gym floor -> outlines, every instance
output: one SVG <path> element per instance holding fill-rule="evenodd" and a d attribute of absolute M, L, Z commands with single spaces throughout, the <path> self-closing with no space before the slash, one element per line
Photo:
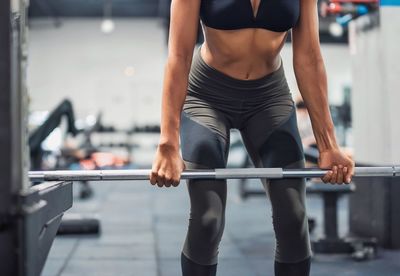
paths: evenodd
<path fill-rule="evenodd" d="M 75 200 L 74 207 L 68 213 L 98 214 L 102 224 L 102 232 L 100 236 L 88 236 L 57 237 L 51 250 L 43 275 L 52 276 L 94 275 L 99 276 L 123 275 L 142 276 L 180 276 L 180 251 L 185 235 L 189 206 L 185 183 L 174 189 L 158 189 L 144 182 L 103 182 L 93 184 L 95 191 L 95 197 L 87 201 Z M 270 203 L 263 197 L 254 197 L 242 202 L 238 197 L 237 184 L 232 180 L 229 185 L 225 230 L 220 249 L 218 276 L 258 276 L 273 275 L 273 261 L 274 239 L 270 213 Z M 312 275 L 358 275 L 363 276 L 400 275 L 400 251 L 381 250 L 378 259 L 364 262 L 355 262 L 347 255 L 315 255 L 312 265 Z M 322 222 L 321 211 L 321 202 L 317 196 L 309 196 L 307 203 L 310 216 L 317 219 L 316 235 L 320 234 Z M 343 199 L 340 203 L 340 231 L 343 236 L 346 232 L 347 201 Z M 260 183 L 252 183 L 252 186 L 260 187 Z M 76 192 L 80 187 L 76 185 Z"/>
<path fill-rule="evenodd" d="M 152 124 L 158 122 L 163 64 L 166 54 L 163 30 L 159 22 L 153 19 L 127 20 L 117 20 L 115 32 L 107 35 L 100 32 L 101 19 L 67 19 L 57 30 L 48 19 L 31 21 L 30 38 L 30 55 L 28 79 L 32 110 L 50 109 L 67 96 L 72 100 L 78 118 L 103 110 L 105 123 L 111 123 L 120 128 L 128 127 L 134 124 Z M 45 276 L 105 275 L 170 276 L 180 275 L 180 252 L 185 236 L 189 211 L 189 203 L 185 183 L 174 189 L 158 189 L 144 182 L 93 182 L 94 196 L 87 200 L 78 200 L 79 184 L 75 184 L 75 196 L 74 207 L 67 213 L 98 214 L 102 224 L 102 231 L 100 236 L 59 236 L 55 240 L 43 272 Z M 234 276 L 273 275 L 273 263 L 274 241 L 269 201 L 264 197 L 253 197 L 243 202 L 239 197 L 237 184 L 233 179 L 229 185 L 225 232 L 221 243 L 218 272 L 219 276 Z M 348 255 L 314 255 L 311 275 L 400 275 L 400 251 L 380 250 L 378 259 L 364 262 L 354 262 Z M 322 45 L 330 81 L 331 100 L 335 102 L 335 90 L 341 89 L 350 79 L 348 51 L 345 45 Z M 309 195 L 307 203 L 308 215 L 318 220 L 314 236 L 321 235 L 322 217 L 322 205 L 318 195 Z M 155 148 L 150 147 L 134 151 L 134 158 L 139 167 L 150 167 Z M 339 202 L 339 229 L 342 236 L 347 233 L 347 197 Z M 294 82 L 290 70 L 290 52 L 287 44 L 283 55 L 289 82 Z M 250 185 L 260 189 L 261 185 L 256 181 Z"/>

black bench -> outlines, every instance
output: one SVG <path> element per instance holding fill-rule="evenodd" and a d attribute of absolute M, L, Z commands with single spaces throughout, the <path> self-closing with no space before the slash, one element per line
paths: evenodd
<path fill-rule="evenodd" d="M 363 260 L 373 258 L 376 256 L 377 246 L 377 240 L 374 238 L 367 238 L 363 239 L 359 238 L 349 238 L 351 237 L 340 238 L 338 234 L 338 214 L 337 207 L 339 198 L 344 195 L 349 194 L 355 191 L 355 186 L 352 182 L 348 185 L 336 185 L 326 184 L 322 182 L 314 182 L 307 178 L 307 183 L 306 190 L 308 194 L 321 194 L 323 201 L 323 208 L 324 226 L 323 237 L 312 240 L 312 245 L 314 253 L 353 253 L 353 258 L 357 260 Z M 255 196 L 260 195 L 265 196 L 265 191 L 261 189 L 257 190 L 246 188 L 246 179 L 242 179 L 240 182 L 240 195 L 243 200 L 251 196 Z M 304 150 L 306 161 L 316 164 L 318 163 L 318 149 L 310 147 Z M 310 232 L 312 232 L 315 226 L 315 220 L 312 218 L 308 218 Z M 248 157 L 243 167 L 248 167 L 252 165 L 250 160 Z"/>
<path fill-rule="evenodd" d="M 307 184 L 307 194 L 321 194 L 323 201 L 324 234 L 322 238 L 317 239 L 312 242 L 314 252 L 319 253 L 350 253 L 354 251 L 350 242 L 346 240 L 339 238 L 338 233 L 338 218 L 337 207 L 339 198 L 343 195 L 348 194 L 354 191 L 355 187 L 353 183 L 346 185 L 334 185 L 309 181 Z"/>

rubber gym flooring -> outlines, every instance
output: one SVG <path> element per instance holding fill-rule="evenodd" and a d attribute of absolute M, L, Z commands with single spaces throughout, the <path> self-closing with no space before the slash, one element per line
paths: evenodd
<path fill-rule="evenodd" d="M 75 201 L 75 206 L 69 213 L 98 213 L 102 223 L 102 234 L 98 237 L 60 237 L 56 238 L 43 274 L 47 276 L 98 275 L 172 276 L 180 275 L 179 255 L 186 228 L 189 204 L 184 184 L 175 189 L 156 189 L 144 182 L 137 183 L 105 182 L 92 184 L 97 188 L 94 198 L 85 202 Z M 268 201 L 260 197 L 241 202 L 237 196 L 236 185 L 232 182 L 229 191 L 229 199 L 227 205 L 227 218 L 225 231 L 220 248 L 220 260 L 217 275 L 238 276 L 273 275 L 273 256 L 274 242 Z M 399 252 L 381 251 L 378 259 L 365 262 L 355 262 L 345 255 L 315 255 L 312 266 L 312 275 L 400 275 Z M 308 200 L 309 215 L 316 218 L 320 227 L 322 219 L 320 215 L 321 202 L 313 195 Z M 343 199 L 340 203 L 341 226 L 345 224 L 347 202 Z M 346 229 L 342 226 L 341 233 L 345 233 Z"/>
<path fill-rule="evenodd" d="M 104 120 L 124 128 L 135 123 L 156 123 L 159 117 L 159 101 L 163 63 L 166 54 L 163 30 L 157 20 L 151 19 L 129 20 L 117 20 L 115 33 L 107 35 L 100 33 L 101 21 L 96 19 L 67 19 L 59 29 L 55 29 L 49 20 L 31 20 L 30 41 L 29 85 L 33 109 L 48 109 L 55 105 L 65 96 L 69 96 L 73 102 L 79 118 L 97 112 L 100 106 L 104 111 Z M 184 182 L 176 189 L 159 189 L 143 182 L 111 182 L 91 183 L 95 190 L 93 198 L 86 200 L 78 200 L 79 183 L 75 185 L 75 203 L 69 213 L 97 214 L 101 220 L 102 232 L 100 236 L 73 236 L 56 238 L 43 272 L 44 276 L 70 276 L 74 275 L 101 276 L 173 276 L 180 275 L 179 255 L 186 231 L 189 208 L 189 202 Z M 236 182 L 232 181 L 229 186 L 225 232 L 221 243 L 218 276 L 238 276 L 273 275 L 273 258 L 274 242 L 269 203 L 264 197 L 253 197 L 245 201 L 239 200 Z M 378 259 L 365 262 L 355 262 L 347 255 L 314 255 L 311 275 L 400 275 L 400 251 L 381 250 Z M 323 50 L 331 82 L 330 87 L 335 101 L 334 91 L 348 81 L 350 69 L 347 48 L 341 45 L 324 45 Z M 317 219 L 316 235 L 321 234 L 322 218 L 322 205 L 318 196 L 313 195 L 308 197 L 307 203 L 309 215 Z M 134 158 L 142 167 L 149 167 L 155 150 L 150 144 L 158 139 L 145 139 L 148 148 L 135 150 Z M 343 198 L 339 203 L 340 229 L 341 236 L 347 233 L 347 199 Z M 283 59 L 291 59 L 286 48 Z M 251 185 L 261 189 L 257 181 Z M 291 71 L 288 63 L 285 71 Z"/>

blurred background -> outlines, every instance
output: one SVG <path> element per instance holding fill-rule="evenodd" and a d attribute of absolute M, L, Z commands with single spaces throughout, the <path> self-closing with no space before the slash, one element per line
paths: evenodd
<path fill-rule="evenodd" d="M 167 56 L 170 0 L 30 0 L 26 13 L 26 31 L 22 45 L 26 61 L 24 76 L 27 98 L 28 137 L 30 148 L 30 170 L 150 168 L 158 142 L 163 73 Z M 180 254 L 185 236 L 189 212 L 189 200 L 184 181 L 175 189 L 158 189 L 144 182 L 74 182 L 74 206 L 66 213 L 41 275 L 110 275 L 171 276 L 180 275 Z M 400 162 L 400 149 L 396 142 L 400 136 L 396 118 L 399 118 L 399 69 L 398 38 L 400 12 L 396 1 L 354 0 L 319 0 L 318 4 L 321 47 L 328 77 L 329 102 L 338 140 L 344 151 L 355 159 L 357 165 L 386 165 Z M 307 179 L 307 206 L 314 253 L 311 275 L 400 275 L 400 204 L 396 197 L 400 194 L 398 180 L 381 178 L 363 180 L 332 190 L 317 179 Z M 218 275 L 240 276 L 273 275 L 274 241 L 269 201 L 258 180 L 229 180 L 226 227 L 221 245 Z M 289 38 L 281 53 L 289 85 L 297 106 L 298 122 L 309 168 L 317 166 L 318 155 L 308 115 L 299 93 L 293 72 L 291 43 Z M 238 132 L 232 130 L 228 166 L 233 168 L 252 167 Z M 200 28 L 197 46 L 204 41 Z"/>

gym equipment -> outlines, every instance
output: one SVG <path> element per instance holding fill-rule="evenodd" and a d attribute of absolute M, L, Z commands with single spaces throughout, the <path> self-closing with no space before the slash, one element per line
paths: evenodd
<path fill-rule="evenodd" d="M 307 188 L 307 193 L 317 193 L 322 194 L 324 205 L 324 238 L 313 241 L 313 248 L 316 253 L 352 253 L 353 258 L 357 260 L 361 260 L 373 258 L 376 254 L 377 250 L 377 240 L 373 238 L 365 239 L 356 238 L 348 239 L 339 238 L 337 228 L 337 201 L 342 194 L 349 193 L 354 190 L 354 184 L 337 186 L 328 185 L 322 184 L 315 184 Z M 244 168 L 236 169 L 229 168 L 227 169 L 203 170 L 186 170 L 182 172 L 181 179 L 238 179 L 261 178 L 277 179 L 288 178 L 296 178 L 301 177 L 308 178 L 321 177 L 328 171 L 316 168 L 294 169 L 270 168 Z M 29 171 L 29 179 L 33 181 L 101 181 L 124 180 L 148 180 L 151 170 L 142 170 L 108 170 L 66 171 Z M 400 166 L 393 166 L 383 167 L 355 167 L 355 172 L 354 177 L 400 177 Z M 86 223 L 78 219 L 76 222 L 71 224 L 71 229 L 81 228 L 85 229 L 86 225 L 95 225 L 94 230 L 98 221 L 93 220 L 94 224 Z M 82 233 L 82 230 L 77 230 L 78 233 Z"/>
<path fill-rule="evenodd" d="M 19 220 L 22 225 L 21 241 L 21 249 L 24 260 L 24 265 L 21 269 L 21 275 L 40 275 L 43 268 L 49 252 L 65 211 L 72 207 L 73 201 L 72 182 L 57 182 L 55 183 L 44 183 L 31 187 L 27 193 L 21 196 L 21 211 Z M 7 276 L 12 274 L 3 274 Z"/>
<path fill-rule="evenodd" d="M 29 162 L 27 143 L 26 118 L 27 106 L 26 83 L 27 46 L 26 42 L 27 22 L 26 9 L 29 1 L 15 0 L 11 1 L 0 1 L 0 88 L 1 92 L 0 111 L 0 151 L 2 155 L 0 163 L 0 275 L 35 276 L 40 275 L 47 257 L 63 213 L 72 206 L 72 182 L 43 183 L 30 188 L 27 176 L 27 166 Z"/>
<path fill-rule="evenodd" d="M 63 218 L 57 232 L 57 235 L 92 234 L 100 234 L 100 219 L 96 216 L 90 215 L 74 214 L 70 214 L 66 213 Z"/>
<path fill-rule="evenodd" d="M 337 206 L 339 198 L 343 195 L 353 193 L 355 189 L 355 185 L 352 183 L 348 185 L 333 186 L 322 183 L 315 183 L 309 180 L 306 187 L 307 194 L 317 194 L 321 195 L 323 204 L 323 237 L 312 240 L 313 251 L 316 253 L 351 253 L 352 258 L 357 261 L 361 261 L 371 259 L 376 256 L 378 243 L 376 238 L 342 238 L 338 236 L 338 213 Z M 240 192 L 241 198 L 245 199 L 250 196 L 258 195 L 265 196 L 265 190 L 251 190 L 245 187 L 247 186 L 244 178 L 240 184 Z M 318 160 L 318 149 L 311 147 L 305 149 L 304 153 L 307 161 L 316 164 Z M 315 219 L 311 218 L 308 218 L 309 228 L 311 234 L 316 226 Z M 251 164 L 245 163 L 246 167 Z"/>
<path fill-rule="evenodd" d="M 226 169 L 204 170 L 187 170 L 182 173 L 181 179 L 237 179 L 260 178 L 273 178 L 277 179 L 284 178 L 292 178 L 305 177 L 307 178 L 323 176 L 327 171 L 314 168 L 302 169 L 260 168 L 245 168 L 243 169 Z M 80 170 L 72 171 L 29 171 L 29 178 L 32 182 L 51 181 L 101 181 L 124 180 L 148 180 L 151 170 L 90 170 L 84 171 Z M 325 208 L 330 215 L 325 224 L 326 237 L 329 242 L 328 244 L 321 242 L 322 246 L 318 252 L 338 252 L 336 241 L 338 240 L 336 228 L 336 212 L 337 192 L 338 188 L 327 186 L 323 189 L 330 189 L 330 193 L 326 195 L 332 200 L 326 201 Z M 88 234 L 97 234 L 100 230 L 100 221 L 96 218 L 80 218 L 67 219 L 63 220 L 60 226 L 59 234 L 75 234 L 79 233 Z M 400 176 L 400 167 L 392 166 L 387 167 L 355 167 L 355 177 L 374 177 L 378 176 L 389 177 L 393 177 Z M 349 251 L 346 246 L 345 252 Z M 338 251 L 343 252 L 342 248 Z M 347 188 L 341 188 L 342 190 Z"/>
<path fill-rule="evenodd" d="M 337 16 L 336 20 L 338 24 L 343 26 L 347 26 L 350 21 L 358 17 L 377 10 L 379 6 L 379 0 L 330 0 L 322 3 L 320 8 L 320 12 L 322 16 L 333 15 Z"/>
<path fill-rule="evenodd" d="M 343 195 L 351 193 L 355 191 L 355 186 L 354 184 L 335 186 L 322 183 L 309 183 L 312 185 L 307 185 L 307 194 L 319 194 L 322 196 L 323 204 L 323 237 L 312 240 L 312 245 L 314 253 L 329 253 L 333 254 L 342 253 L 351 253 L 353 258 L 358 261 L 375 258 L 376 257 L 378 244 L 376 238 L 341 238 L 338 234 L 338 216 L 337 207 L 339 198 Z"/>
<path fill-rule="evenodd" d="M 232 179 L 267 178 L 271 179 L 292 178 L 303 178 L 321 177 L 325 175 L 328 170 L 323 170 L 314 168 L 298 169 L 266 168 L 244 168 L 240 169 L 226 169 L 204 170 L 186 170 L 182 172 L 181 179 Z M 98 181 L 121 180 L 148 180 L 151 170 L 140 169 L 138 170 L 89 170 L 85 171 L 81 170 L 71 171 L 66 170 L 54 171 L 29 171 L 29 179 L 34 182 L 47 181 Z M 400 176 L 400 166 L 388 166 L 386 167 L 356 167 L 354 177 L 396 177 Z"/>

